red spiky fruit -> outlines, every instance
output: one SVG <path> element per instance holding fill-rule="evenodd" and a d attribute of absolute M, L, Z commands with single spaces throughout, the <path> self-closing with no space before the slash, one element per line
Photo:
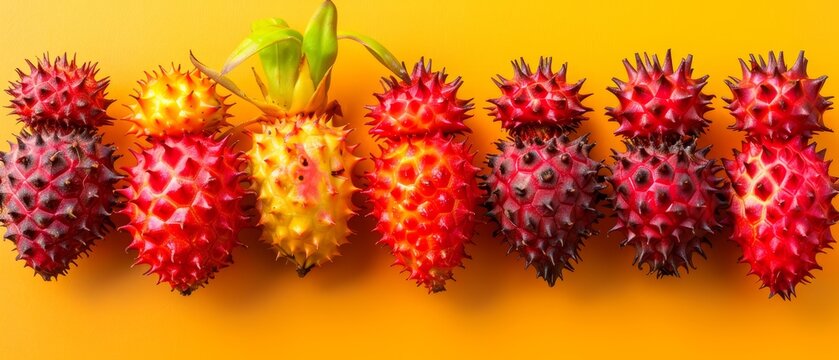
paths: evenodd
<path fill-rule="evenodd" d="M 82 254 L 87 252 L 95 240 L 101 239 L 112 224 L 109 219 L 112 209 L 115 205 L 114 186 L 120 177 L 115 172 L 113 167 L 115 147 L 108 145 L 101 145 L 101 136 L 90 130 L 60 131 L 45 130 L 41 132 L 31 133 L 25 131 L 17 137 L 17 143 L 10 143 L 10 150 L 2 155 L 3 165 L 0 169 L 0 203 L 2 210 L 0 221 L 7 230 L 5 238 L 15 243 L 19 259 L 45 279 L 49 280 L 67 272 L 70 264 Z"/>
<path fill-rule="evenodd" d="M 474 155 L 470 154 L 466 144 L 437 135 L 429 137 L 390 143 L 384 148 L 380 157 L 374 157 L 375 171 L 368 174 L 369 186 L 366 192 L 373 205 L 373 214 L 379 221 L 375 229 L 382 234 L 381 243 L 390 247 L 396 259 L 394 264 L 402 266 L 410 274 L 409 279 L 426 286 L 432 292 L 445 291 L 445 281 L 452 278 L 452 269 L 462 265 L 462 258 L 469 258 L 465 251 L 465 246 L 473 235 L 476 218 L 476 210 L 480 197 L 476 180 L 477 168 L 472 165 Z"/>
<path fill-rule="evenodd" d="M 472 116 L 467 114 L 473 107 L 469 100 L 458 99 L 456 94 L 463 82 L 459 76 L 451 82 L 446 82 L 447 75 L 444 71 L 431 72 L 431 60 L 426 64 L 422 59 L 413 69 L 410 83 L 398 80 L 394 77 L 383 79 L 384 93 L 374 95 L 380 103 L 375 106 L 368 106 L 370 121 L 367 125 L 371 125 L 370 135 L 392 139 L 415 135 L 421 136 L 425 134 L 470 132 L 464 121 Z"/>
<path fill-rule="evenodd" d="M 589 144 L 585 136 L 572 141 L 563 135 L 545 141 L 541 138 L 523 140 L 517 137 L 513 143 L 505 142 L 497 143 L 501 154 L 489 156 L 488 163 L 491 170 L 484 187 L 488 193 L 487 207 L 489 216 L 499 224 L 498 233 L 502 235 L 509 246 L 509 252 L 515 251 L 526 260 L 526 267 L 533 266 L 539 275 L 552 287 L 562 275 L 562 269 L 574 270 L 573 264 L 579 260 L 579 252 L 584 239 L 596 233 L 593 227 L 602 216 L 596 208 L 604 195 L 599 191 L 604 188 L 602 176 L 598 174 L 604 165 L 590 158 L 589 153 L 594 144 Z"/>
<path fill-rule="evenodd" d="M 611 117 L 610 121 L 619 122 L 619 128 L 615 133 L 631 139 L 676 140 L 686 137 L 695 137 L 703 133 L 709 122 L 703 115 L 711 109 L 710 102 L 713 96 L 702 93 L 702 89 L 707 83 L 708 75 L 692 79 L 692 56 L 688 55 L 674 72 L 670 51 L 668 49 L 663 65 L 655 54 L 651 60 L 646 53 L 643 59 L 636 53 L 636 64 L 634 68 L 626 58 L 623 62 L 629 78 L 626 82 L 613 78 L 617 86 L 608 88 L 620 100 L 620 106 L 613 108 L 607 108 L 607 114 Z"/>
<path fill-rule="evenodd" d="M 98 72 L 97 64 L 85 63 L 78 67 L 75 58 L 69 61 L 66 54 L 62 57 L 57 57 L 53 63 L 46 55 L 35 64 L 27 60 L 30 72 L 26 75 L 21 69 L 16 70 L 21 79 L 5 91 L 13 97 L 11 107 L 12 113 L 18 116 L 20 121 L 33 130 L 62 128 L 71 129 L 82 127 L 92 128 L 111 124 L 111 118 L 106 114 L 106 109 L 114 100 L 107 99 L 105 90 L 109 82 L 108 78 L 95 79 Z"/>
<path fill-rule="evenodd" d="M 654 145 L 637 145 L 627 142 L 628 151 L 621 154 L 614 152 L 615 163 L 610 181 L 615 191 L 613 202 L 617 223 L 610 231 L 623 231 L 626 236 L 621 246 L 631 245 L 636 248 L 635 264 L 642 270 L 644 264 L 659 277 L 667 275 L 679 276 L 679 268 L 695 268 L 692 258 L 695 252 L 705 257 L 701 244 L 708 243 L 708 236 L 721 229 L 729 202 L 725 183 L 717 174 L 723 169 L 713 160 L 706 157 L 710 147 L 697 150 L 692 142 Z"/>
<path fill-rule="evenodd" d="M 802 140 L 782 144 L 776 143 L 759 144 L 745 141 L 741 152 L 735 151 L 735 160 L 724 160 L 726 171 L 731 179 L 734 192 L 731 211 L 735 220 L 733 238 L 743 250 L 741 261 L 751 266 L 750 274 L 758 275 L 764 287 L 768 287 L 771 295 L 778 294 L 785 300 L 795 295 L 795 286 L 800 283 L 807 283 L 812 277 L 812 270 L 821 268 L 816 261 L 816 255 L 828 248 L 834 241 L 829 227 L 839 220 L 839 213 L 831 203 L 838 190 L 836 179 L 829 175 L 829 162 L 824 161 L 824 151 L 816 153 L 816 145 Z"/>
<path fill-rule="evenodd" d="M 556 73 L 551 70 L 551 58 L 541 58 L 536 73 L 522 60 L 513 62 L 514 76 L 510 81 L 500 76 L 495 81 L 502 93 L 501 97 L 491 100 L 490 115 L 511 133 L 512 140 L 498 142 L 499 154 L 487 157 L 490 173 L 483 186 L 487 193 L 488 216 L 500 225 L 496 233 L 502 235 L 511 252 L 515 250 L 524 259 L 526 267 L 533 266 L 541 277 L 552 287 L 565 269 L 572 270 L 574 263 L 580 260 L 578 253 L 584 239 L 596 233 L 594 225 L 602 215 L 596 209 L 602 199 L 603 179 L 598 173 L 604 165 L 591 159 L 589 153 L 594 144 L 589 144 L 586 136 L 571 141 L 565 134 L 574 131 L 590 109 L 581 103 L 588 95 L 579 93 L 584 80 L 571 85 L 566 82 L 567 64 Z"/>
<path fill-rule="evenodd" d="M 382 235 L 380 242 L 389 246 L 396 259 L 395 263 L 410 273 L 409 278 L 427 287 L 430 292 L 445 291 L 445 282 L 452 277 L 453 267 L 462 266 L 462 258 L 467 257 L 464 249 L 474 232 L 477 207 L 481 200 L 476 179 L 478 168 L 472 165 L 473 156 L 465 142 L 454 140 L 456 133 L 468 130 L 462 122 L 471 116 L 466 113 L 473 107 L 469 101 L 458 99 L 456 94 L 461 82 L 459 78 L 449 83 L 445 83 L 446 75 L 442 72 L 432 72 L 430 62 L 426 65 L 422 59 L 414 69 L 410 83 L 389 80 L 385 93 L 376 95 L 379 105 L 369 107 L 373 135 L 388 138 L 380 156 L 372 156 L 375 166 L 373 172 L 366 174 L 370 185 L 365 191 L 373 206 L 372 215 L 378 219 L 377 229 Z"/>
<path fill-rule="evenodd" d="M 693 256 L 695 252 L 705 257 L 702 243 L 709 243 L 708 237 L 722 228 L 725 211 L 729 203 L 725 182 L 717 175 L 722 169 L 714 160 L 706 157 L 711 148 L 697 149 L 696 140 L 710 123 L 703 115 L 711 109 L 709 105 L 712 96 L 702 93 L 708 77 L 692 78 L 692 56 L 688 55 L 674 72 L 669 49 L 662 64 L 656 56 L 644 55 L 644 60 L 636 53 L 636 67 L 623 60 L 630 79 L 626 82 L 615 79 L 617 87 L 608 89 L 618 97 L 620 104 L 617 108 L 606 108 L 611 120 L 620 123 L 616 134 L 625 136 L 627 151 L 621 154 L 613 150 L 615 161 L 609 181 L 615 190 L 612 202 L 618 223 L 610 231 L 621 231 L 626 235 L 620 245 L 636 247 L 635 263 L 641 270 L 646 263 L 650 272 L 660 277 L 667 275 L 679 276 L 680 267 L 686 270 L 694 269 Z"/>
<path fill-rule="evenodd" d="M 741 152 L 735 151 L 735 159 L 724 162 L 734 190 L 732 216 L 735 220 L 734 239 L 744 249 L 741 261 L 751 264 L 750 274 L 758 275 L 764 287 L 769 287 L 770 295 L 778 294 L 785 300 L 794 296 L 796 284 L 806 283 L 813 277 L 812 270 L 820 268 L 816 261 L 816 255 L 828 248 L 833 241 L 829 227 L 839 220 L 839 215 L 831 202 L 837 192 L 836 179 L 829 175 L 829 162 L 825 161 L 823 151 L 817 153 L 815 143 L 809 143 L 815 132 L 827 130 L 823 122 L 823 113 L 831 107 L 830 97 L 823 97 L 819 93 L 827 77 L 809 79 L 806 72 L 807 61 L 801 52 L 793 68 L 787 69 L 782 52 L 777 59 L 771 51 L 766 62 L 762 57 L 750 56 L 750 65 L 740 59 L 743 76 L 742 80 L 733 79 L 727 83 L 734 94 L 727 107 L 737 121 L 731 128 L 746 132 L 746 139 Z"/>
<path fill-rule="evenodd" d="M 228 138 L 216 139 L 200 134 L 185 134 L 176 136 L 165 136 L 153 142 L 151 146 L 134 155 L 138 164 L 125 170 L 129 173 L 129 186 L 118 191 L 126 200 L 126 207 L 119 212 L 129 218 L 129 222 L 120 228 L 130 233 L 132 241 L 128 248 L 138 251 L 137 263 L 150 265 L 147 273 L 156 273 L 161 281 L 168 282 L 173 289 L 187 295 L 213 278 L 216 272 L 232 263 L 232 250 L 240 244 L 237 238 L 239 232 L 249 224 L 249 218 L 244 215 L 244 197 L 248 193 L 242 183 L 246 180 L 244 154 L 233 149 Z"/>
<path fill-rule="evenodd" d="M 769 53 L 768 62 L 761 56 L 756 59 L 754 55 L 750 56 L 749 65 L 741 58 L 742 80 L 732 78 L 726 82 L 733 94 L 732 99 L 723 99 L 728 103 L 727 107 L 736 120 L 733 129 L 746 132 L 748 137 L 757 141 L 768 140 L 772 141 L 777 140 L 783 141 L 796 139 L 802 136 L 811 137 L 816 131 L 830 131 L 823 123 L 823 113 L 831 107 L 830 97 L 822 97 L 819 93 L 828 77 L 809 78 L 806 71 L 807 61 L 802 50 L 793 66 L 788 69 L 784 61 L 783 52 L 776 58 L 773 52 Z"/>
<path fill-rule="evenodd" d="M 524 60 L 518 61 L 513 61 L 514 77 L 509 80 L 499 75 L 493 80 L 500 89 L 503 95 L 498 98 L 489 100 L 494 106 L 487 108 L 496 121 L 500 121 L 503 128 L 514 131 L 534 127 L 556 129 L 565 132 L 574 131 L 579 126 L 580 122 L 588 118 L 583 115 L 591 109 L 583 105 L 582 101 L 592 94 L 583 94 L 579 92 L 586 79 L 582 79 L 574 84 L 568 84 L 566 78 L 567 64 L 563 64 L 557 73 L 552 72 L 552 58 L 541 58 L 537 71 L 534 73 Z"/>

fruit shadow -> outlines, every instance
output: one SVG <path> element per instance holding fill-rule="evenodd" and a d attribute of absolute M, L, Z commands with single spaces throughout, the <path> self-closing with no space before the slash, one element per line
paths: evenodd
<path fill-rule="evenodd" d="M 126 248 L 130 241 L 129 235 L 114 229 L 103 239 L 95 243 L 88 256 L 78 260 L 78 269 L 71 268 L 70 273 L 74 282 L 79 284 L 78 288 L 88 295 L 101 295 L 114 290 L 124 281 L 131 281 L 135 271 L 131 269 L 134 259 L 132 255 L 126 252 Z M 120 216 L 114 216 L 114 222 L 119 225 L 125 223 L 125 219 Z"/>
<path fill-rule="evenodd" d="M 368 278 L 369 275 L 379 271 L 386 271 L 391 268 L 387 267 L 388 261 L 384 259 L 387 255 L 387 250 L 376 243 L 381 236 L 373 230 L 377 221 L 369 216 L 356 216 L 349 220 L 349 227 L 356 233 L 347 239 L 351 242 L 340 247 L 341 256 L 337 257 L 333 263 L 326 264 L 320 268 L 314 280 L 321 291 L 336 292 L 347 290 Z M 360 214 L 367 213 L 369 209 L 361 209 Z"/>
<path fill-rule="evenodd" d="M 248 229 L 241 234 L 240 238 L 247 247 L 238 249 L 234 255 L 234 264 L 220 273 L 215 280 L 211 281 L 210 286 L 190 296 L 206 296 L 224 308 L 232 306 L 244 309 L 267 299 L 273 298 L 277 292 L 294 291 L 297 286 L 313 285 L 323 292 L 338 292 L 351 288 L 359 282 L 365 280 L 365 275 L 378 268 L 376 258 L 382 249 L 377 249 L 371 236 L 374 222 L 370 217 L 356 216 L 349 220 L 349 227 L 358 233 L 349 237 L 350 243 L 340 246 L 341 256 L 337 257 L 334 262 L 324 264 L 312 270 L 303 278 L 298 277 L 295 264 L 282 258 L 277 259 L 275 251 L 272 247 L 259 239 L 260 229 Z M 359 213 L 365 213 L 363 208 Z"/>
<path fill-rule="evenodd" d="M 490 307 L 498 301 L 505 290 L 509 263 L 515 263 L 514 258 L 505 256 L 506 249 L 499 239 L 495 238 L 491 235 L 495 224 L 480 224 L 477 228 L 477 232 L 473 239 L 474 244 L 467 245 L 466 251 L 473 258 L 464 260 L 464 268 L 454 269 L 454 281 L 450 280 L 447 284 L 445 292 L 429 294 L 432 298 L 437 298 L 463 312 L 480 312 Z"/>

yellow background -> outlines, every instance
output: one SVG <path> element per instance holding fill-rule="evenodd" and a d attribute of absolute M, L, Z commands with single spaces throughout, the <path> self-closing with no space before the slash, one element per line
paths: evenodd
<path fill-rule="evenodd" d="M 619 236 L 592 238 L 582 252 L 583 262 L 552 289 L 489 235 L 490 226 L 481 227 L 471 251 L 474 257 L 445 293 L 429 296 L 391 268 L 388 251 L 375 245 L 371 219 L 357 218 L 350 224 L 359 232 L 343 250 L 344 256 L 300 280 L 291 265 L 274 261 L 274 254 L 249 233 L 244 241 L 250 246 L 234 251 L 236 263 L 190 297 L 181 297 L 143 274 L 145 268 L 129 268 L 134 254 L 126 254 L 127 236 L 117 233 L 98 243 L 91 254 L 57 282 L 43 282 L 15 260 L 10 241 L 0 243 L 0 358 L 110 358 L 239 357 L 257 354 L 296 359 L 331 356 L 345 358 L 485 358 L 543 356 L 554 358 L 619 357 L 623 358 L 778 357 L 800 358 L 834 353 L 839 329 L 839 254 L 831 251 L 819 258 L 824 267 L 812 284 L 799 287 L 795 301 L 768 300 L 753 277 L 746 277 L 747 265 L 737 264 L 738 248 L 724 236 L 715 240 L 707 261 L 698 261 L 699 269 L 681 278 L 656 279 L 630 266 L 634 250 L 617 247 Z M 485 100 L 499 93 L 489 79 L 494 73 L 511 74 L 509 60 L 521 55 L 533 62 L 540 55 L 552 55 L 557 63 L 570 62 L 570 79 L 588 78 L 584 90 L 595 93 L 585 104 L 596 109 L 581 132 L 591 132 L 598 143 L 593 156 L 605 159 L 610 147 L 622 148 L 602 110 L 617 101 L 605 89 L 613 76 L 626 77 L 620 61 L 638 51 L 662 52 L 671 47 L 678 58 L 692 52 L 697 75 L 711 74 L 708 91 L 716 95 L 710 131 L 701 141 L 714 144 L 712 156 L 729 156 L 743 135 L 725 129 L 732 121 L 719 97 L 730 94 L 722 79 L 739 73 L 737 57 L 784 49 L 790 58 L 803 48 L 808 53 L 811 75 L 839 75 L 838 3 L 827 1 L 763 1 L 757 6 L 734 1 L 674 2 L 378 0 L 338 1 L 341 28 L 372 35 L 409 64 L 424 56 L 466 80 L 460 95 L 475 98 L 479 108 L 470 124 L 480 160 L 503 131 L 485 115 Z M 247 33 L 250 21 L 263 17 L 282 17 L 301 29 L 320 1 L 18 1 L 4 0 L 0 14 L 0 80 L 16 80 L 14 69 L 43 52 L 77 52 L 80 59 L 99 61 L 102 75 L 111 76 L 110 94 L 119 101 L 108 112 L 117 117 L 126 115 L 130 92 L 144 71 L 171 62 L 187 64 L 189 48 L 215 69 Z M 340 100 L 363 155 L 375 149 L 362 116 L 386 70 L 354 43 L 342 43 L 331 96 Z M 125 126 L 107 128 L 107 139 L 118 142 L 124 155 L 131 140 L 124 137 Z M 816 139 L 836 159 L 839 134 L 820 134 Z M 0 137 L 6 140 L 21 129 L 12 116 L 3 116 Z M 250 105 L 239 100 L 233 122 L 240 122 L 257 113 Z M 249 72 L 242 69 L 232 75 L 251 94 L 256 90 Z M 830 79 L 823 90 L 825 95 L 839 94 L 839 81 Z M 827 112 L 826 124 L 839 128 L 839 112 Z"/>

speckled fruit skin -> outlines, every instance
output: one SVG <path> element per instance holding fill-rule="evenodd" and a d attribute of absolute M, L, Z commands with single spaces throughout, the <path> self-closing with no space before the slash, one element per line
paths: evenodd
<path fill-rule="evenodd" d="M 349 130 L 334 126 L 327 117 L 315 118 L 300 116 L 287 119 L 279 119 L 263 124 L 260 132 L 253 135 L 254 145 L 248 153 L 251 173 L 258 198 L 257 203 L 264 240 L 273 246 L 279 257 L 284 257 L 295 264 L 301 277 L 306 275 L 310 270 L 339 256 L 339 247 L 348 242 L 347 238 L 351 233 L 346 222 L 356 213 L 351 197 L 358 190 L 352 183 L 351 174 L 359 158 L 353 155 L 356 146 L 349 146 L 346 141 Z"/>
<path fill-rule="evenodd" d="M 762 287 L 768 288 L 770 297 L 777 295 L 786 300 L 796 296 L 796 285 L 808 282 L 813 278 L 813 270 L 821 269 L 816 260 L 816 255 L 830 248 L 834 241 L 829 228 L 839 220 L 839 214 L 831 203 L 837 192 L 836 178 L 829 175 L 830 161 L 825 161 L 825 151 L 817 152 L 816 145 L 811 139 L 816 132 L 828 130 L 823 121 L 824 112 L 831 108 L 830 98 L 819 94 L 827 77 L 811 78 L 807 75 L 807 61 L 802 51 L 791 69 L 785 64 L 783 52 L 778 57 L 771 51 L 767 58 L 751 55 L 748 61 L 740 60 L 742 79 L 731 78 L 727 82 L 733 97 L 725 100 L 736 121 L 731 128 L 745 133 L 746 139 L 740 151 L 735 150 L 733 159 L 724 161 L 734 191 L 731 212 L 734 222 L 733 240 L 744 250 L 740 261 L 750 265 L 750 273 L 759 277 Z"/>
<path fill-rule="evenodd" d="M 243 184 L 247 179 L 244 154 L 233 149 L 227 138 L 216 140 L 200 134 L 187 134 L 179 136 L 167 136 L 134 154 L 138 164 L 126 169 L 128 175 L 128 186 L 117 191 L 126 199 L 126 207 L 119 212 L 129 218 L 129 222 L 119 229 L 131 234 L 132 241 L 128 248 L 138 252 L 137 264 L 149 265 L 148 273 L 158 274 L 159 282 L 168 282 L 173 288 L 186 296 L 213 278 L 216 272 L 232 263 L 232 250 L 240 244 L 237 238 L 239 232 L 249 224 L 249 217 L 245 215 L 244 199 L 247 193 Z"/>
<path fill-rule="evenodd" d="M 482 200 L 476 177 L 479 169 L 472 165 L 474 155 L 464 141 L 454 139 L 458 134 L 468 130 L 463 121 L 470 117 L 468 113 L 474 106 L 468 101 L 457 98 L 457 92 L 462 83 L 459 77 L 448 83 L 446 73 L 431 71 L 431 63 L 421 60 L 414 68 L 409 81 L 392 78 L 385 82 L 385 92 L 375 95 L 379 103 L 368 107 L 372 135 L 386 139 L 380 156 L 372 156 L 374 170 L 367 174 L 368 186 L 365 192 L 373 206 L 372 215 L 379 221 L 375 229 L 382 234 L 381 243 L 388 246 L 396 259 L 394 265 L 400 265 L 418 285 L 424 285 L 431 293 L 445 290 L 446 281 L 453 278 L 453 269 L 462 265 L 462 259 L 467 257 L 465 247 L 473 235 L 477 216 L 477 208 Z"/>
<path fill-rule="evenodd" d="M 102 145 L 100 136 L 91 130 L 68 131 L 43 130 L 35 133 L 24 132 L 18 136 L 16 143 L 10 143 L 10 150 L 1 156 L 3 165 L 0 169 L 0 203 L 2 207 L 0 222 L 7 230 L 5 238 L 15 243 L 19 258 L 47 281 L 66 273 L 70 265 L 82 254 L 87 252 L 95 240 L 101 239 L 113 225 L 109 218 L 116 201 L 113 191 L 115 183 L 120 179 L 113 166 L 115 148 L 110 145 Z"/>

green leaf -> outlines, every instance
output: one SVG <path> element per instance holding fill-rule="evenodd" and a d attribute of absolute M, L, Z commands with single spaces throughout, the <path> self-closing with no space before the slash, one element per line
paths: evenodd
<path fill-rule="evenodd" d="M 382 64 L 404 81 L 409 82 L 411 81 L 410 76 L 402 63 L 399 62 L 394 55 L 381 44 L 375 40 L 367 36 L 352 32 L 341 32 L 337 35 L 339 39 L 347 39 L 355 41 L 362 45 Z"/>
<path fill-rule="evenodd" d="M 285 115 L 285 111 L 275 105 L 255 100 L 249 97 L 231 80 L 220 73 L 211 69 L 198 60 L 190 50 L 190 59 L 194 66 L 200 71 L 220 85 L 239 97 L 251 103 L 267 114 L 280 117 Z"/>
<path fill-rule="evenodd" d="M 276 27 L 265 27 L 264 30 L 253 32 L 241 42 L 239 46 L 231 53 L 222 69 L 221 74 L 227 73 L 251 56 L 268 47 L 277 43 L 290 41 L 299 44 L 302 39 L 300 33 L 292 29 L 274 26 Z"/>
<path fill-rule="evenodd" d="M 337 47 L 337 10 L 334 4 L 331 0 L 326 0 L 310 20 L 307 26 L 302 43 L 303 52 L 310 68 L 310 73 L 313 84 L 319 84 L 336 60 L 338 48 Z"/>
<path fill-rule="evenodd" d="M 291 106 L 293 90 L 299 74 L 299 67 L 302 55 L 301 43 L 292 41 L 280 41 L 261 50 L 259 54 L 263 70 L 267 79 L 268 99 L 287 109 Z M 278 28 L 288 28 L 288 24 L 283 20 L 276 17 L 254 21 L 251 26 L 252 32 L 257 33 L 266 32 Z M 302 43 L 302 34 L 300 37 Z"/>

